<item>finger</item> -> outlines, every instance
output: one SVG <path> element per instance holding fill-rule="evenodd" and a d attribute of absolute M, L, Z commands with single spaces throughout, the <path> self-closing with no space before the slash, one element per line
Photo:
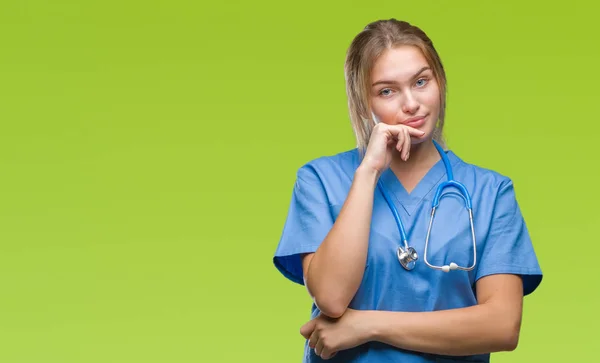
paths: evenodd
<path fill-rule="evenodd" d="M 390 133 L 392 138 L 396 140 L 406 133 L 407 134 L 412 137 L 422 137 L 425 133 L 426 132 L 404 125 L 392 125 L 394 126 L 389 126 L 388 132 Z"/>
<path fill-rule="evenodd" d="M 400 155 L 402 160 L 406 160 L 405 156 L 406 154 L 406 139 L 409 138 L 407 131 L 403 129 L 400 129 L 398 136 L 397 149 L 400 153 Z"/>
<path fill-rule="evenodd" d="M 396 148 L 398 152 L 402 154 L 403 149 L 404 145 L 404 134 L 400 129 L 400 131 L 395 138 L 396 138 Z"/>
<path fill-rule="evenodd" d="M 319 356 L 321 356 L 322 353 L 324 348 L 324 343 L 322 339 L 319 339 L 316 344 L 315 349 L 315 353 Z"/>
<path fill-rule="evenodd" d="M 408 134 L 414 137 L 419 137 L 424 136 L 425 132 L 415 128 L 406 125 L 400 124 L 396 125 L 390 126 L 391 132 L 395 135 L 396 135 L 402 131 L 400 130 L 408 130 Z"/>
<path fill-rule="evenodd" d="M 387 145 L 390 146 L 396 143 L 397 139 L 397 131 L 396 131 L 388 125 L 385 127 L 380 128 L 385 131 L 383 131 L 383 136 L 385 139 Z"/>
<path fill-rule="evenodd" d="M 398 140 L 396 148 L 400 153 L 401 159 L 405 161 L 408 159 L 408 155 L 410 150 L 411 140 L 410 141 L 410 136 L 407 130 L 403 128 L 399 131 L 398 136 Z"/>
<path fill-rule="evenodd" d="M 310 321 L 303 325 L 300 330 L 300 334 L 306 339 L 309 339 L 311 335 L 314 330 L 315 325 L 315 321 L 314 320 L 310 320 Z"/>
<path fill-rule="evenodd" d="M 336 353 L 326 347 L 324 347 L 320 355 L 322 359 L 326 359 L 325 360 L 332 358 L 335 354 Z"/>
<path fill-rule="evenodd" d="M 391 133 L 388 135 L 386 135 L 387 140 L 386 141 L 387 146 L 391 146 L 397 142 L 397 141 L 396 137 L 392 134 Z"/>
<path fill-rule="evenodd" d="M 403 150 L 404 152 L 404 159 L 405 161 L 408 160 L 411 146 L 411 137 L 408 129 L 404 129 L 405 134 Z"/>
<path fill-rule="evenodd" d="M 415 128 L 409 127 L 411 126 L 402 125 L 405 130 L 408 130 L 408 133 L 412 136 L 414 136 L 419 137 L 424 135 L 426 133 L 423 131 Z"/>
<path fill-rule="evenodd" d="M 382 126 L 378 129 L 383 132 L 390 132 L 394 138 L 396 138 L 401 129 L 406 129 L 408 130 L 410 135 L 413 136 L 422 136 L 426 133 L 424 131 L 402 124 L 391 125 L 385 124 L 379 124 Z"/>
<path fill-rule="evenodd" d="M 319 339 L 318 334 L 314 333 L 310 336 L 309 342 L 308 344 L 310 348 L 314 349 L 315 348 L 317 343 Z"/>

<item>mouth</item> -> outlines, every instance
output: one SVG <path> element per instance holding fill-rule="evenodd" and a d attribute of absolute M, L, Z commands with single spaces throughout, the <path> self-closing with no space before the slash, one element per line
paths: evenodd
<path fill-rule="evenodd" d="M 417 128 L 423 125 L 424 125 L 427 115 L 422 115 L 424 116 L 418 116 L 412 117 L 402 122 L 402 124 L 413 128 Z"/>

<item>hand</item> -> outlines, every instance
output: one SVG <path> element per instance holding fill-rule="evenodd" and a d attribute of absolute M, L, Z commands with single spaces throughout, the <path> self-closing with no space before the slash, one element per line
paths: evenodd
<path fill-rule="evenodd" d="M 390 125 L 382 123 L 378 123 L 373 129 L 365 155 L 362 164 L 380 174 L 390 166 L 392 159 L 392 154 L 394 148 L 401 153 L 401 157 L 404 161 L 408 160 L 411 143 L 411 136 L 416 137 L 422 137 L 426 132 L 404 125 Z"/>
<path fill-rule="evenodd" d="M 352 309 L 348 309 L 340 318 L 334 319 L 321 314 L 311 320 L 301 327 L 300 332 L 306 339 L 309 339 L 309 347 L 315 349 L 315 353 L 323 359 L 331 359 L 338 351 L 352 348 L 367 342 L 369 338 L 369 333 L 367 323 L 365 316 L 366 312 Z"/>

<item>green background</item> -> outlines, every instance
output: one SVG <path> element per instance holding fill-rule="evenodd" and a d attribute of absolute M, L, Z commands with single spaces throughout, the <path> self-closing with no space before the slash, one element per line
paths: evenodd
<path fill-rule="evenodd" d="M 545 1 L 400 1 L 204 2 L 176 0 L 162 1 L 1 1 L 0 8 L 0 362 L 300 362 L 303 344 L 299 329 L 309 316 L 310 301 L 305 289 L 284 279 L 271 263 L 284 222 L 297 169 L 308 160 L 355 147 L 346 109 L 343 69 L 345 51 L 354 35 L 374 19 L 396 17 L 421 26 L 432 37 L 447 69 L 449 88 L 446 136 L 450 147 L 464 160 L 496 170 L 512 178 L 545 275 L 541 287 L 526 300 L 520 345 L 515 352 L 495 354 L 494 362 L 596 362 L 599 285 L 597 268 L 599 211 L 598 182 L 598 85 L 600 80 L 597 9 L 588 1 L 562 1 L 551 6 Z"/>

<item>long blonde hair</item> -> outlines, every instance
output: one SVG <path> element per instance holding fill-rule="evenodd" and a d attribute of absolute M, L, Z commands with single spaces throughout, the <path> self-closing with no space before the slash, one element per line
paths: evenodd
<path fill-rule="evenodd" d="M 371 70 L 376 60 L 385 50 L 404 45 L 412 45 L 420 49 L 431 68 L 440 90 L 440 112 L 434 132 L 433 138 L 444 147 L 443 128 L 444 124 L 446 101 L 446 76 L 441 60 L 430 39 L 421 29 L 404 21 L 394 19 L 376 21 L 369 24 L 354 38 L 346 54 L 345 67 L 346 92 L 348 99 L 349 115 L 359 151 L 364 154 L 373 128 L 375 124 L 372 116 L 368 95 Z"/>

